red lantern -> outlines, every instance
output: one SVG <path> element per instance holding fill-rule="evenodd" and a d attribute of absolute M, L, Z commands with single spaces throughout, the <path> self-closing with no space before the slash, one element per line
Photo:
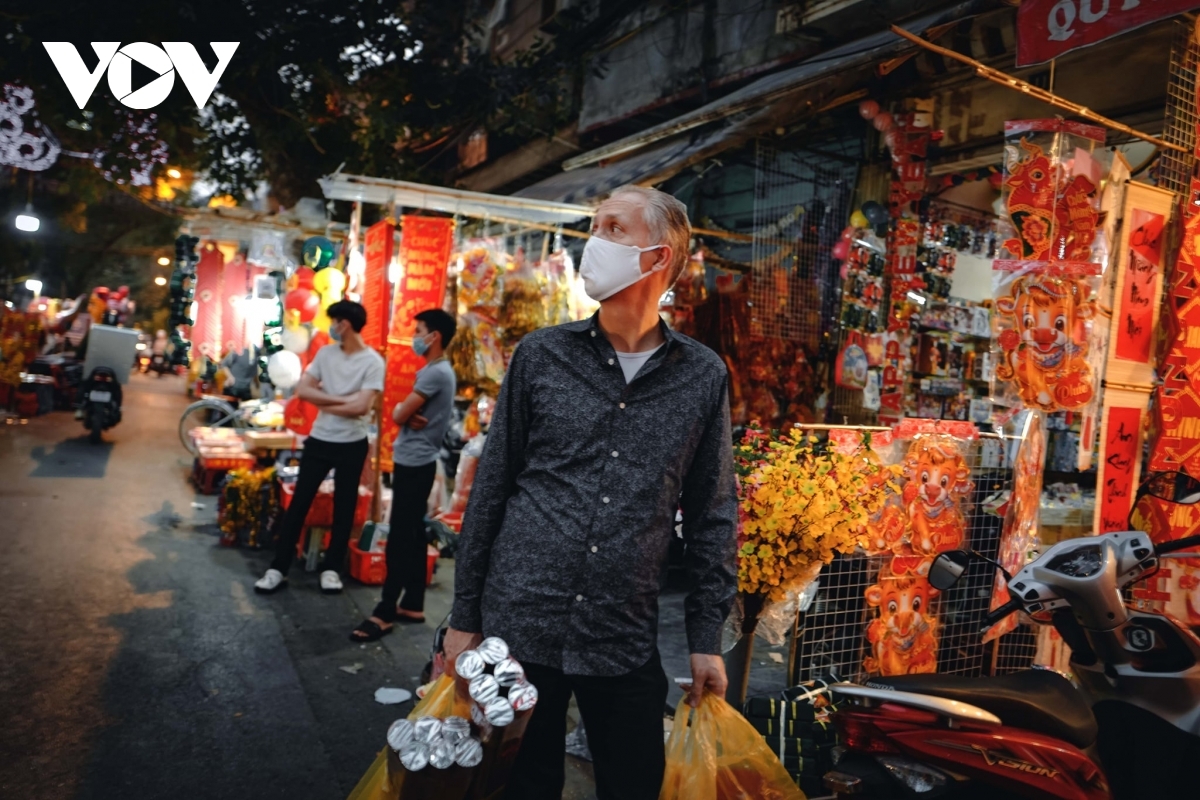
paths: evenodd
<path fill-rule="evenodd" d="M 286 310 L 299 312 L 301 322 L 311 322 L 320 310 L 321 302 L 320 296 L 308 289 L 298 288 L 286 293 L 284 306 Z"/>
<path fill-rule="evenodd" d="M 861 101 L 858 108 L 861 118 L 869 121 L 874 119 L 879 112 L 880 108 L 878 103 L 870 99 Z"/>
<path fill-rule="evenodd" d="M 884 111 L 875 116 L 872 120 L 873 125 L 877 131 L 884 132 L 891 130 L 894 124 L 894 120 L 891 113 Z"/>

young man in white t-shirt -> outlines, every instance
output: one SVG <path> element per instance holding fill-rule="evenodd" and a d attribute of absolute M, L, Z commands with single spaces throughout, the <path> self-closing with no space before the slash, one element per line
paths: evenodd
<path fill-rule="evenodd" d="M 381 356 L 364 343 L 361 333 L 368 316 L 363 305 L 345 300 L 331 304 L 326 312 L 331 321 L 328 333 L 335 343 L 320 349 L 300 380 L 296 395 L 319 408 L 318 416 L 305 443 L 293 499 L 283 519 L 275 556 L 270 568 L 254 586 L 258 593 L 272 593 L 284 585 L 307 513 L 330 469 L 334 470 L 333 522 L 330 543 L 320 569 L 320 586 L 324 593 L 337 593 L 343 589 L 339 571 L 343 566 L 358 497 L 359 482 L 368 451 L 369 415 L 384 384 L 385 362 Z"/>

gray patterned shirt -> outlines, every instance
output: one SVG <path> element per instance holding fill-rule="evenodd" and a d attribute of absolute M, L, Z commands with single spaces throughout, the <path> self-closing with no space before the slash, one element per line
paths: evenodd
<path fill-rule="evenodd" d="M 516 658 L 580 675 L 619 676 L 646 664 L 656 647 L 658 607 L 677 510 L 682 510 L 686 568 L 693 587 L 685 602 L 687 635 L 691 653 L 719 654 L 721 628 L 736 590 L 736 502 L 726 368 L 710 349 L 661 325 L 666 342 L 627 384 L 612 344 L 592 319 L 540 330 L 527 335 L 516 350 L 501 389 L 465 515 L 456 558 L 455 600 L 450 624 L 456 629 L 504 637 Z"/>

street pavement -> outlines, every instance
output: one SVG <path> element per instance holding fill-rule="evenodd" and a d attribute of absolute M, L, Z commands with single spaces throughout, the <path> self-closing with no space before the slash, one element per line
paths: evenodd
<path fill-rule="evenodd" d="M 346 594 L 325 597 L 299 561 L 293 568 L 289 587 L 270 597 L 256 596 L 252 584 L 267 566 L 269 553 L 219 546 L 215 497 L 198 496 L 186 480 L 191 461 L 177 439 L 176 426 L 186 401 L 179 378 L 134 376 L 125 393 L 124 420 L 98 445 L 88 444 L 82 424 L 66 411 L 0 425 L 0 712 L 0 797 L 44 800 L 272 798 L 338 800 L 346 797 L 380 749 L 389 723 L 411 710 L 411 703 L 388 707 L 373 700 L 377 687 L 417 688 L 436 625 L 447 613 L 452 597 L 452 561 L 443 561 L 427 598 L 427 625 L 404 626 L 374 645 L 355 645 L 346 636 L 377 600 L 377 590 L 348 580 Z M 680 592 L 664 597 L 660 646 L 669 678 L 688 674 Z M 592 799 L 590 764 L 568 756 L 568 784 L 563 800 Z M 765 647 L 757 650 L 752 692 L 779 688 L 783 675 Z"/>

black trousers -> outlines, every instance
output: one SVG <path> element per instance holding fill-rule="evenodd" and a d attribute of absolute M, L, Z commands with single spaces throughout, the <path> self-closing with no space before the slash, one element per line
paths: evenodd
<path fill-rule="evenodd" d="M 668 686 L 657 650 L 645 665 L 624 676 L 609 677 L 565 675 L 562 671 L 534 664 L 523 664 L 529 681 L 538 688 L 539 700 L 530 720 L 503 800 L 561 800 L 565 779 L 565 752 L 566 718 L 570 697 L 574 692 L 592 753 L 598 800 L 658 800 L 665 766 L 663 716 Z"/>
<path fill-rule="evenodd" d="M 304 444 L 294 496 L 283 518 L 274 559 L 270 566 L 286 575 L 295 557 L 295 550 L 305 519 L 322 483 L 330 470 L 334 470 L 333 520 L 330 544 L 319 569 L 340 571 L 344 565 L 358 497 L 359 482 L 369 448 L 367 439 L 346 443 L 331 443 L 309 437 Z"/>
<path fill-rule="evenodd" d="M 386 622 L 392 622 L 396 617 L 397 601 L 403 596 L 399 606 L 408 611 L 423 612 L 427 572 L 427 543 L 424 521 L 427 509 L 427 503 L 436 475 L 436 462 L 416 467 L 394 466 L 393 477 L 393 497 L 386 551 L 387 572 L 380 602 L 372 615 Z"/>

